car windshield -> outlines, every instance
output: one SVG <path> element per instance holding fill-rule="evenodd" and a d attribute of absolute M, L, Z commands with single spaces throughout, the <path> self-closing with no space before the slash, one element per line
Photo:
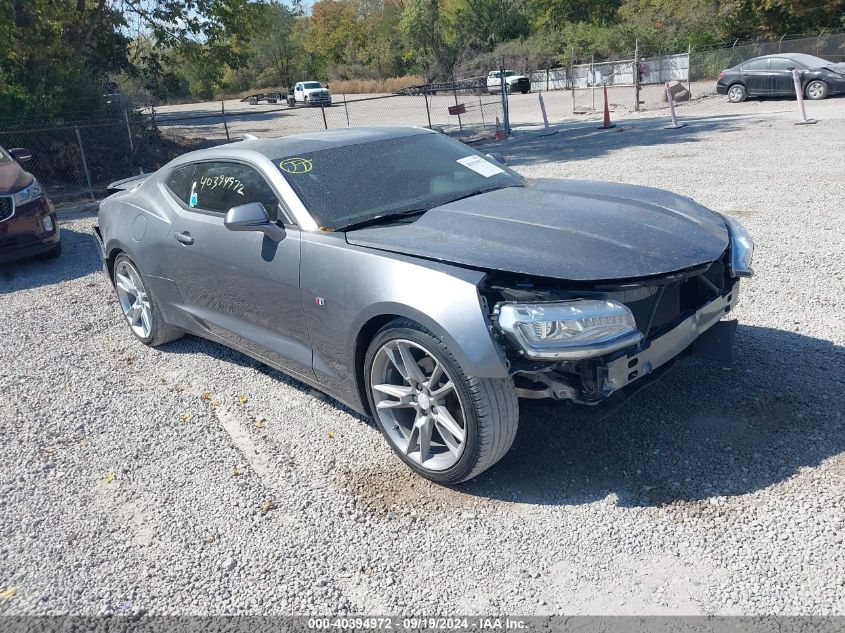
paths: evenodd
<path fill-rule="evenodd" d="M 414 135 L 336 147 L 273 160 L 319 225 L 328 230 L 340 230 L 348 226 L 410 212 L 420 212 L 454 200 L 490 190 L 524 185 L 521 177 L 509 170 L 501 167 L 463 144 L 440 134 L 423 133 Z"/>
<path fill-rule="evenodd" d="M 320 83 L 318 82 L 307 82 L 302 85 L 306 89 L 313 89 L 320 88 L 322 87 Z"/>
<path fill-rule="evenodd" d="M 828 66 L 832 64 L 832 62 L 809 54 L 790 54 L 788 57 L 810 68 L 814 68 Z"/>

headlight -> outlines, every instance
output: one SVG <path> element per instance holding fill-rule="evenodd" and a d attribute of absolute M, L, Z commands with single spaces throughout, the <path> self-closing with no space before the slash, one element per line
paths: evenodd
<path fill-rule="evenodd" d="M 583 299 L 570 301 L 526 304 L 508 303 L 500 306 L 497 325 L 507 335 L 531 358 L 544 359 L 581 359 L 603 355 L 638 343 L 642 338 L 642 333 L 637 330 L 634 316 L 627 307 L 615 301 Z"/>
<path fill-rule="evenodd" d="M 751 266 L 754 248 L 753 240 L 747 230 L 736 220 L 727 216 L 723 216 L 729 230 L 730 238 L 730 260 L 729 271 L 732 277 L 749 277 L 753 275 L 753 271 Z"/>
<path fill-rule="evenodd" d="M 42 189 L 37 180 L 33 179 L 32 183 L 29 186 L 13 195 L 15 206 L 19 206 L 34 201 L 42 195 Z"/>

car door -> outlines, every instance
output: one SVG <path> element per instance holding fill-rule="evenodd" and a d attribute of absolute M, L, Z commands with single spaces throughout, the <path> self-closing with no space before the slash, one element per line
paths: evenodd
<path fill-rule="evenodd" d="M 304 91 L 302 83 L 297 83 L 295 89 L 295 101 L 304 101 Z"/>
<path fill-rule="evenodd" d="M 768 58 L 760 58 L 751 60 L 742 65 L 741 70 L 742 80 L 746 87 L 747 94 L 750 96 L 763 96 L 771 94 L 772 89 Z"/>
<path fill-rule="evenodd" d="M 213 334 L 258 357 L 306 377 L 313 378 L 310 342 L 299 292 L 300 234 L 276 193 L 255 166 L 241 162 L 210 161 L 196 163 L 171 174 L 166 181 L 172 199 L 173 223 L 166 241 L 169 266 L 187 312 Z M 224 227 L 224 217 L 229 208 L 253 202 L 262 202 L 271 219 L 284 227 L 285 237 L 278 243 L 258 231 L 235 232 Z"/>
<path fill-rule="evenodd" d="M 772 94 L 779 95 L 789 95 L 794 94 L 794 81 L 792 75 L 792 69 L 798 68 L 800 71 L 802 67 L 794 61 L 788 58 L 772 58 L 770 61 L 770 70 L 772 77 Z"/>

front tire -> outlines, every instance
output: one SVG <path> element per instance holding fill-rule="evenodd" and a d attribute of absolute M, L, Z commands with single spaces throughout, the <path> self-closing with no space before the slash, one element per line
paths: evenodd
<path fill-rule="evenodd" d="M 813 80 L 808 83 L 805 89 L 806 96 L 810 100 L 821 100 L 826 98 L 828 91 L 827 84 L 823 81 L 819 80 Z"/>
<path fill-rule="evenodd" d="M 154 296 L 146 287 L 138 268 L 126 254 L 122 253 L 115 259 L 112 277 L 121 310 L 128 323 L 133 335 L 146 345 L 153 347 L 181 338 L 183 332 L 165 322 Z"/>
<path fill-rule="evenodd" d="M 467 376 L 443 342 L 417 323 L 407 319 L 397 319 L 384 326 L 375 336 L 368 349 L 364 362 L 365 382 L 370 409 L 382 434 L 399 457 L 418 474 L 439 484 L 456 484 L 469 480 L 491 467 L 503 457 L 513 443 L 518 425 L 518 406 L 515 388 L 510 378 L 495 379 Z"/>
<path fill-rule="evenodd" d="M 734 103 L 740 103 L 746 100 L 747 96 L 747 92 L 744 86 L 740 84 L 734 84 L 728 88 L 727 94 L 729 102 Z"/>

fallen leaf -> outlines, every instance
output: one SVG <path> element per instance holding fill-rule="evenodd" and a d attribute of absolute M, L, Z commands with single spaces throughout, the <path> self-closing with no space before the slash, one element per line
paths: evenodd
<path fill-rule="evenodd" d="M 51 446 L 44 449 L 47 454 L 51 455 L 55 453 L 56 453 L 57 449 L 56 448 Z"/>
<path fill-rule="evenodd" d="M 113 472 L 109 472 L 104 479 L 104 483 L 109 484 L 115 481 L 116 479 L 116 474 Z"/>
<path fill-rule="evenodd" d="M 327 433 L 327 437 L 330 439 L 334 439 L 335 435 L 336 434 L 332 431 L 330 431 Z"/>
<path fill-rule="evenodd" d="M 242 404 L 246 404 L 248 401 L 248 397 L 245 395 L 240 395 L 239 398 L 239 402 Z"/>
<path fill-rule="evenodd" d="M 265 419 L 263 418 L 256 418 L 254 424 L 255 428 L 261 429 L 265 428 L 266 424 Z"/>
<path fill-rule="evenodd" d="M 17 593 L 17 587 L 12 586 L 0 593 L 0 599 L 6 600 L 14 597 Z"/>
<path fill-rule="evenodd" d="M 183 413 L 179 416 L 181 421 L 185 423 L 190 421 L 192 418 L 192 414 L 190 413 Z"/>
<path fill-rule="evenodd" d="M 205 401 L 209 401 L 212 399 L 212 395 L 208 392 L 206 391 L 202 393 L 201 398 L 201 399 Z"/>
<path fill-rule="evenodd" d="M 232 474 L 233 477 L 237 477 L 243 474 L 242 473 L 242 472 L 236 465 L 233 469 Z"/>
<path fill-rule="evenodd" d="M 134 362 L 135 358 L 131 356 L 127 356 L 120 359 L 128 365 L 132 365 Z"/>
<path fill-rule="evenodd" d="M 269 499 L 262 504 L 261 508 L 260 508 L 262 513 L 266 513 L 271 510 L 275 508 L 275 506 L 273 500 Z"/>
<path fill-rule="evenodd" d="M 212 407 L 218 407 L 220 404 L 220 400 L 215 399 L 211 400 Z"/>

